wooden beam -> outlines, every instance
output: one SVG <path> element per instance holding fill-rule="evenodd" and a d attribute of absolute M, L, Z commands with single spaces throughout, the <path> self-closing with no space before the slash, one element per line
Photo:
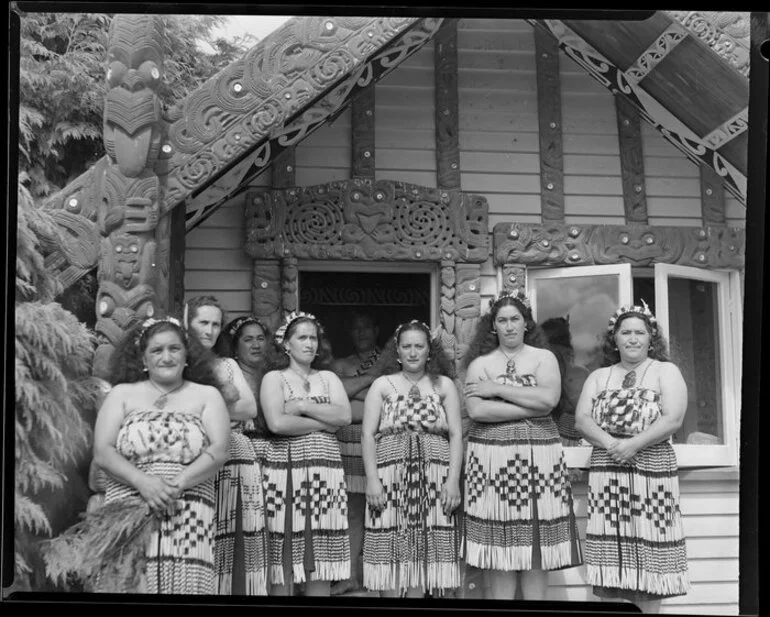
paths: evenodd
<path fill-rule="evenodd" d="M 375 174 L 375 91 L 374 82 L 357 94 L 353 99 L 351 107 L 351 116 L 352 154 L 351 177 L 360 178 L 374 180 Z"/>
<path fill-rule="evenodd" d="M 452 19 L 438 32 L 434 40 L 435 114 L 437 177 L 438 189 L 459 189 L 461 185 L 459 138 L 459 101 L 458 86 L 457 19 Z"/>
<path fill-rule="evenodd" d="M 534 30 L 535 43 L 540 154 L 541 182 L 541 214 L 543 223 L 564 223 L 564 185 L 561 104 L 561 88 L 559 72 L 559 44 L 550 36 L 538 29 Z"/>
<path fill-rule="evenodd" d="M 566 25 L 561 20 L 526 20 L 537 29 L 542 29 L 557 39 L 560 48 L 593 78 L 614 94 L 625 96 L 639 110 L 641 117 L 657 130 L 673 145 L 697 165 L 707 165 L 716 170 L 722 178 L 725 189 L 732 193 L 741 203 L 746 204 L 747 179 L 746 175 L 675 117 L 642 88 L 632 82 L 624 72 Z"/>
<path fill-rule="evenodd" d="M 295 171 L 296 166 L 295 157 L 295 147 L 292 146 L 279 153 L 274 159 L 271 167 L 272 175 L 272 188 L 287 188 L 296 186 Z"/>
<path fill-rule="evenodd" d="M 700 167 L 700 183 L 703 225 L 719 226 L 723 227 L 726 226 L 726 208 L 725 193 L 721 178 L 711 168 L 705 167 Z"/>
<path fill-rule="evenodd" d="M 173 315 L 181 315 L 183 311 L 185 291 L 184 281 L 185 277 L 186 223 L 186 214 L 184 208 L 175 208 L 168 216 L 170 220 L 169 269 L 167 298 L 166 302 L 167 312 Z"/>
<path fill-rule="evenodd" d="M 622 96 L 615 96 L 622 181 L 625 217 L 627 223 L 648 224 L 648 217 L 646 199 L 644 164 L 641 131 L 641 119 L 638 110 Z"/>

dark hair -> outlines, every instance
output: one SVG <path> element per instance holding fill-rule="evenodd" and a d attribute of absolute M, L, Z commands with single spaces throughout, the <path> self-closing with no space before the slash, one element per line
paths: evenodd
<path fill-rule="evenodd" d="M 222 328 L 222 332 L 217 343 L 221 342 L 221 355 L 226 357 L 235 358 L 235 353 L 241 337 L 245 328 L 250 325 L 256 325 L 260 327 L 269 345 L 272 340 L 272 334 L 266 325 L 256 317 L 250 315 L 248 316 L 242 316 L 234 319 Z"/>
<path fill-rule="evenodd" d="M 184 327 L 193 335 L 194 331 L 190 327 L 190 323 L 197 315 L 200 308 L 207 306 L 212 306 L 220 310 L 222 325 L 223 327 L 226 319 L 226 312 L 218 299 L 212 295 L 200 295 L 189 299 L 185 304 L 185 320 Z M 225 351 L 223 343 L 220 342 L 222 332 L 216 340 L 212 350 L 217 356 L 223 356 Z M 198 337 L 192 336 L 191 338 L 196 338 Z"/>
<path fill-rule="evenodd" d="M 658 324 L 653 325 L 649 317 L 641 312 L 634 311 L 630 311 L 620 315 L 617 319 L 612 330 L 606 329 L 602 338 L 602 362 L 601 366 L 610 366 L 620 361 L 620 354 L 617 348 L 614 338 L 623 321 L 630 317 L 637 317 L 643 321 L 647 330 L 650 335 L 650 348 L 648 351 L 648 357 L 660 361 L 669 361 L 669 358 L 666 341 Z"/>
<path fill-rule="evenodd" d="M 288 325 L 285 330 L 282 341 L 288 341 L 294 333 L 299 325 L 303 323 L 310 323 L 315 326 L 318 338 L 318 348 L 316 357 L 311 364 L 311 368 L 319 370 L 327 369 L 331 365 L 332 359 L 331 346 L 326 337 L 324 329 L 320 323 L 316 318 L 305 315 L 293 319 Z M 266 364 L 266 372 L 272 370 L 283 370 L 289 366 L 289 358 L 281 344 L 276 343 L 268 349 L 268 358 Z"/>
<path fill-rule="evenodd" d="M 568 406 L 569 402 L 565 386 L 568 368 L 573 362 L 574 354 L 568 317 L 554 317 L 546 320 L 540 325 L 548 342 L 548 347 L 555 355 L 560 371 L 562 387 L 559 402 L 552 412 L 552 417 L 558 418 Z"/>
<path fill-rule="evenodd" d="M 505 306 L 513 306 L 519 311 L 524 319 L 526 331 L 524 337 L 524 343 L 537 348 L 549 349 L 548 341 L 541 327 L 536 324 L 532 316 L 531 309 L 526 306 L 523 301 L 516 297 L 508 295 L 503 295 L 491 304 L 490 311 L 481 317 L 476 327 L 475 333 L 469 345 L 463 360 L 463 365 L 466 369 L 473 360 L 494 350 L 500 345 L 494 325 L 496 317 L 501 308 Z"/>
<path fill-rule="evenodd" d="M 158 321 L 146 328 L 139 324 L 125 334 L 121 341 L 115 348 L 110 358 L 109 373 L 109 381 L 113 386 L 122 383 L 133 383 L 145 380 L 147 376 L 143 369 L 143 355 L 151 338 L 157 334 L 167 331 L 175 332 L 181 340 L 186 352 L 186 365 L 183 372 L 183 379 L 201 384 L 219 387 L 213 368 L 213 354 L 204 348 L 195 336 L 188 338 L 183 328 L 169 321 Z"/>
<path fill-rule="evenodd" d="M 570 327 L 568 318 L 560 317 L 554 317 L 543 321 L 540 325 L 550 345 L 556 345 L 572 349 L 572 343 Z"/>
<path fill-rule="evenodd" d="M 430 330 L 426 324 L 415 320 L 397 326 L 395 333 L 388 341 L 383 350 L 380 360 L 378 375 L 390 375 L 398 372 L 402 369 L 398 362 L 398 346 L 403 333 L 410 331 L 416 331 L 424 333 L 429 344 L 429 354 L 425 369 L 426 373 L 434 383 L 440 374 L 454 380 L 455 374 L 454 364 L 441 345 L 438 339 L 431 338 Z"/>
<path fill-rule="evenodd" d="M 350 311 L 347 324 L 348 329 L 352 327 L 353 323 L 357 320 L 365 320 L 374 328 L 378 328 L 378 321 L 375 316 L 374 313 L 368 310 L 359 308 L 354 310 Z"/>

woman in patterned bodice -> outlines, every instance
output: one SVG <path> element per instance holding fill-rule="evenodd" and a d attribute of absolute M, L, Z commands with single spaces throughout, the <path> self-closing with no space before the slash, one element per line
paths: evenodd
<path fill-rule="evenodd" d="M 231 421 L 231 432 L 228 450 L 228 460 L 214 481 L 217 493 L 217 529 L 215 539 L 215 558 L 217 570 L 217 593 L 225 595 L 267 595 L 267 585 L 264 506 L 261 481 L 261 468 L 252 442 L 242 431 L 253 422 L 257 414 L 257 400 L 237 361 L 229 356 L 229 335 L 221 330 L 225 317 L 224 309 L 215 296 L 205 295 L 189 299 L 185 306 L 185 321 L 188 329 L 204 347 L 214 353 L 214 364 L 228 408 Z"/>
<path fill-rule="evenodd" d="M 179 321 L 170 319 L 146 321 L 112 353 L 111 381 L 114 385 L 99 410 L 94 433 L 94 462 L 108 474 L 104 506 L 89 513 L 85 520 L 57 539 L 53 550 L 69 562 L 67 568 L 85 579 L 87 588 L 95 591 L 176 594 L 215 594 L 213 542 L 214 530 L 214 476 L 226 460 L 230 423 L 223 397 L 214 385 L 216 381 L 205 353 L 188 341 Z"/>
<path fill-rule="evenodd" d="M 460 503 L 460 472 L 462 461 L 462 435 L 459 395 L 452 379 L 453 369 L 438 342 L 431 340 L 429 328 L 421 322 L 413 321 L 398 327 L 383 355 L 382 364 L 385 374 L 374 381 L 366 396 L 362 432 L 362 446 L 366 483 L 367 511 L 365 521 L 364 554 L 364 585 L 370 590 L 380 591 L 382 597 L 422 597 L 425 593 L 440 594 L 460 586 L 461 541 L 458 521 L 454 511 Z"/>
<path fill-rule="evenodd" d="M 652 312 L 644 306 L 622 307 L 612 316 L 604 338 L 605 367 L 596 370 L 587 378 L 576 412 L 576 427 L 594 447 L 590 463 L 586 547 L 587 578 L 597 596 L 611 598 L 624 598 L 641 604 L 647 612 L 657 611 L 662 598 L 687 594 L 688 582 L 686 550 L 679 505 L 679 492 L 676 459 L 669 437 L 682 425 L 687 405 L 687 387 L 677 366 L 667 360 L 663 336 Z"/>
<path fill-rule="evenodd" d="M 268 361 L 268 371 L 263 377 L 260 394 L 260 404 L 271 436 L 267 445 L 263 467 L 268 534 L 271 595 L 291 595 L 293 584 L 304 583 L 305 595 L 329 597 L 331 582 L 348 579 L 350 575 L 350 553 L 347 517 L 347 499 L 343 466 L 335 431 L 351 422 L 350 404 L 340 379 L 325 367 L 330 364 L 331 354 L 320 323 L 311 314 L 291 314 L 274 335 L 280 355 Z"/>
<path fill-rule="evenodd" d="M 523 599 L 544 599 L 548 584 L 547 571 L 580 565 L 581 561 L 570 482 L 558 429 L 550 414 L 560 398 L 560 372 L 556 357 L 547 348 L 546 339 L 532 317 L 526 296 L 504 294 L 491 304 L 490 310 L 480 321 L 466 358 L 468 365 L 465 390 L 468 412 L 473 422 L 469 432 L 465 471 L 465 518 L 467 563 L 485 571 L 489 597 L 496 599 L 513 599 L 520 585 Z"/>

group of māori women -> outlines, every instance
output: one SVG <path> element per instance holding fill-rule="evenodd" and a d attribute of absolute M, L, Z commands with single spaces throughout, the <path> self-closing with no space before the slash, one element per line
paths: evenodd
<path fill-rule="evenodd" d="M 588 477 L 587 520 L 584 538 L 579 538 L 572 490 L 555 411 L 564 401 L 563 369 L 541 327 L 533 321 L 529 300 L 521 292 L 499 296 L 480 320 L 463 362 L 464 381 L 456 379 L 454 358 L 449 358 L 425 323 L 415 320 L 399 325 L 382 350 L 377 345 L 377 327 L 370 315 L 358 314 L 347 322 L 355 353 L 334 360 L 322 326 L 311 313 L 291 313 L 275 333 L 252 315 L 225 322 L 225 310 L 212 295 L 190 299 L 181 318 L 148 319 L 129 333 L 111 358 L 109 391 L 102 404 L 94 429 L 94 466 L 104 475 L 104 497 L 79 523 L 48 543 L 45 556 L 49 573 L 64 573 L 90 591 L 194 594 L 323 596 L 358 588 L 392 597 L 460 595 L 467 568 L 483 571 L 485 598 L 547 599 L 548 572 L 584 565 L 586 582 L 598 596 L 630 599 L 654 611 L 660 599 L 688 593 L 688 569 L 679 502 L 677 468 L 670 438 L 682 423 L 688 397 L 680 369 L 668 361 L 662 332 L 647 305 L 620 307 L 604 332 L 604 366 L 591 372 L 577 395 L 573 430 L 593 448 Z"/>

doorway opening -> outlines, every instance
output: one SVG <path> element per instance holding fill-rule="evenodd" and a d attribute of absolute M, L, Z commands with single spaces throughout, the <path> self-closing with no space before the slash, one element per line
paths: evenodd
<path fill-rule="evenodd" d="M 429 270 L 416 271 L 412 268 L 397 269 L 373 263 L 367 265 L 366 270 L 361 269 L 342 271 L 335 269 L 304 269 L 300 265 L 298 305 L 300 310 L 314 314 L 323 326 L 335 357 L 344 357 L 354 352 L 348 330 L 353 315 L 357 312 L 365 312 L 373 317 L 379 327 L 378 347 L 384 346 L 399 324 L 417 318 L 433 328 L 435 313 L 434 273 Z"/>

